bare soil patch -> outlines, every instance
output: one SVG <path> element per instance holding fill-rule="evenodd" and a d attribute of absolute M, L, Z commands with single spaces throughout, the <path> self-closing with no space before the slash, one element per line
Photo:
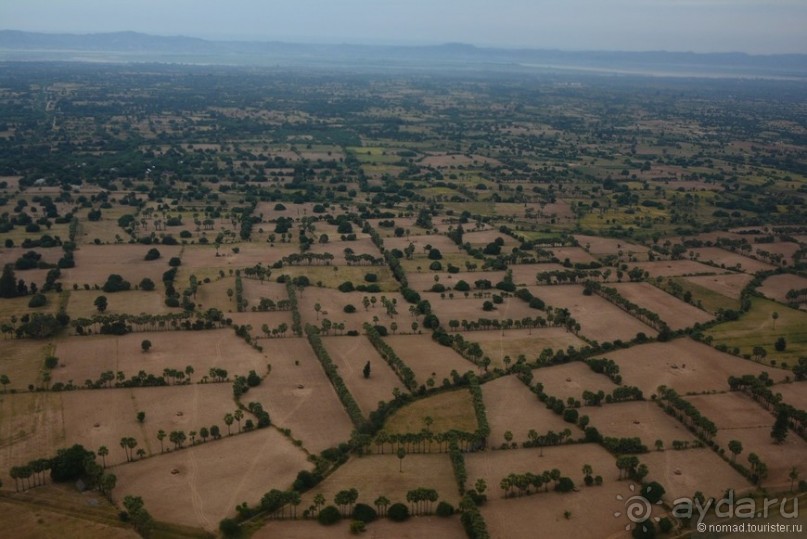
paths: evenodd
<path fill-rule="evenodd" d="M 99 313 L 94 303 L 95 299 L 103 294 L 107 299 L 107 307 L 104 314 L 149 314 L 156 315 L 174 312 L 181 312 L 181 308 L 171 308 L 165 305 L 165 297 L 162 291 L 153 291 L 149 292 L 133 290 L 106 294 L 101 290 L 86 291 L 81 289 L 76 291 L 70 291 L 69 300 L 67 306 L 67 312 L 74 318 L 84 317 L 89 318 Z"/>
<path fill-rule="evenodd" d="M 425 246 L 429 245 L 433 248 L 438 248 L 443 255 L 450 253 L 458 253 L 462 250 L 453 241 L 446 236 L 442 235 L 427 234 L 425 235 L 412 235 L 407 237 L 395 238 L 386 238 L 383 246 L 387 249 L 392 249 L 396 248 L 402 251 L 411 243 L 415 246 L 415 255 L 424 255 L 424 261 L 426 252 Z M 412 232 L 422 230 L 416 227 Z M 428 267 L 428 263 L 425 263 L 425 267 Z"/>
<path fill-rule="evenodd" d="M 536 275 L 540 272 L 557 271 L 566 269 L 562 265 L 553 263 L 541 263 L 539 264 L 519 264 L 511 265 L 509 269 L 512 271 L 513 282 L 519 286 L 527 286 L 536 284 Z M 496 281 L 491 280 L 494 285 Z"/>
<path fill-rule="evenodd" d="M 347 385 L 351 393 L 366 416 L 372 411 L 377 409 L 379 401 L 389 401 L 394 398 L 393 389 L 397 388 L 402 392 L 408 392 L 403 383 L 379 355 L 367 338 L 363 336 L 353 337 L 344 336 L 342 337 L 323 337 L 323 342 L 332 360 L 339 370 L 340 375 Z M 370 363 L 371 369 L 369 378 L 365 378 L 363 374 L 364 365 Z"/>
<path fill-rule="evenodd" d="M 704 323 L 713 319 L 712 315 L 694 306 L 690 305 L 663 291 L 647 283 L 621 283 L 612 285 L 624 298 L 659 315 L 663 321 L 667 323 L 671 329 L 676 330 L 692 326 L 696 323 Z"/>
<path fill-rule="evenodd" d="M 431 516 L 409 518 L 405 523 L 396 523 L 386 519 L 380 519 L 367 525 L 362 537 L 369 539 L 383 539 L 387 538 L 406 539 L 421 539 L 425 537 L 439 537 L 443 539 L 463 539 L 467 537 L 460 522 L 459 517 L 443 518 Z M 323 526 L 312 520 L 299 521 L 285 520 L 272 520 L 251 536 L 255 539 L 274 539 L 280 537 L 287 539 L 354 539 L 356 535 L 350 532 L 348 520 L 333 526 Z"/>
<path fill-rule="evenodd" d="M 506 252 L 510 251 L 512 247 L 517 247 L 520 243 L 510 236 L 502 233 L 495 229 L 493 230 L 484 230 L 482 231 L 463 233 L 463 243 L 469 243 L 474 246 L 483 247 L 499 239 L 503 240 L 502 250 Z"/>
<path fill-rule="evenodd" d="M 776 418 L 744 394 L 738 392 L 690 397 L 688 399 L 703 414 L 714 422 L 718 428 L 716 440 L 729 456 L 728 443 L 732 440 L 740 441 L 744 450 L 736 459 L 748 468 L 747 456 L 755 452 L 768 467 L 768 478 L 761 483 L 768 488 L 789 488 L 790 484 L 788 474 L 793 466 L 799 467 L 804 461 L 804 456 L 807 452 L 807 442 L 790 432 L 783 444 L 776 444 L 769 434 Z"/>
<path fill-rule="evenodd" d="M 577 348 L 583 347 L 586 343 L 564 328 L 553 328 L 525 329 L 498 331 L 479 331 L 467 332 L 463 334 L 466 340 L 479 343 L 484 352 L 491 360 L 491 367 L 504 367 L 504 357 L 509 356 L 513 363 L 523 354 L 528 361 L 535 361 L 545 348 L 560 349 L 566 350 L 570 346 Z"/>
<path fill-rule="evenodd" d="M 183 370 L 190 365 L 195 369 L 194 382 L 202 378 L 213 367 L 226 369 L 231 377 L 237 374 L 246 375 L 251 369 L 261 374 L 266 372 L 267 356 L 256 351 L 239 338 L 229 328 L 190 333 L 173 331 L 132 333 L 122 336 L 102 335 L 64 338 L 57 341 L 55 354 L 64 366 L 53 370 L 53 382 L 72 382 L 81 385 L 86 379 L 96 380 L 103 371 L 123 372 L 127 378 L 142 371 L 160 376 L 166 368 Z M 141 342 L 146 339 L 153 344 L 149 352 L 141 352 Z"/>
<path fill-rule="evenodd" d="M 572 263 L 589 263 L 597 260 L 581 247 L 552 247 L 550 250 L 556 258 L 562 262 L 568 261 Z"/>
<path fill-rule="evenodd" d="M 693 276 L 685 277 L 685 280 L 706 288 L 733 299 L 739 299 L 742 290 L 752 278 L 749 274 L 737 273 L 735 274 L 725 274 L 717 276 Z"/>
<path fill-rule="evenodd" d="M 315 488 L 303 495 L 303 502 L 300 507 L 312 505 L 314 496 L 321 492 L 329 503 L 332 503 L 334 495 L 342 489 L 356 488 L 359 494 L 358 501 L 372 506 L 375 499 L 383 495 L 392 501 L 406 503 L 406 493 L 410 490 L 421 487 L 432 488 L 438 492 L 439 498 L 456 506 L 460 500 L 455 479 L 448 454 L 407 454 L 401 462 L 396 455 L 367 455 L 352 459 L 337 470 Z"/>
<path fill-rule="evenodd" d="M 789 303 L 790 301 L 786 295 L 788 291 L 792 289 L 799 290 L 807 288 L 807 278 L 792 274 L 781 274 L 768 277 L 757 290 L 767 297 L 782 303 Z M 800 296 L 801 302 L 807 302 L 807 296 Z"/>
<path fill-rule="evenodd" d="M 267 339 L 261 343 L 272 367 L 269 375 L 260 386 L 250 389 L 247 400 L 261 402 L 276 426 L 291 429 L 293 438 L 302 440 L 306 449 L 316 453 L 349 439 L 353 426 L 331 384 L 325 375 L 308 342 L 301 338 Z"/>
<path fill-rule="evenodd" d="M 692 275 L 713 274 L 725 274 L 726 270 L 704 264 L 691 260 L 661 260 L 649 262 L 641 262 L 629 265 L 632 267 L 638 267 L 647 272 L 653 277 L 661 277 Z M 695 277 L 699 279 L 704 277 Z"/>
<path fill-rule="evenodd" d="M 772 243 L 757 244 L 754 250 L 758 255 L 760 251 L 767 251 L 768 253 L 781 254 L 787 263 L 791 264 L 794 260 L 793 256 L 800 248 L 799 244 L 794 242 L 776 242 Z"/>
<path fill-rule="evenodd" d="M 491 430 L 489 445 L 496 447 L 505 442 L 504 433 L 509 430 L 513 435 L 513 442 L 521 443 L 528 440 L 528 431 L 533 429 L 542 435 L 551 430 L 558 432 L 571 427 L 574 436 L 579 433 L 574 425 L 564 422 L 562 418 L 546 408 L 530 390 L 521 382 L 513 376 L 505 376 L 483 385 L 482 390 L 488 420 Z M 513 412 L 518 409 L 518 413 Z"/>
<path fill-rule="evenodd" d="M 680 394 L 693 393 L 728 389 L 727 377 L 749 374 L 757 375 L 764 370 L 769 371 L 773 380 L 781 380 L 788 375 L 788 371 L 764 366 L 715 350 L 709 346 L 687 338 L 683 338 L 664 343 L 651 343 L 609 353 L 602 355 L 614 360 L 619 366 L 625 384 L 637 386 L 648 396 L 656 392 L 659 385 L 664 385 L 673 388 Z"/>
<path fill-rule="evenodd" d="M 148 455 L 159 455 L 163 448 L 167 453 L 173 445 L 165 438 L 162 448 L 157 436 L 159 429 L 169 433 L 175 430 L 181 430 L 187 433 L 217 424 L 226 437 L 228 430 L 223 421 L 224 415 L 237 409 L 232 397 L 232 385 L 225 383 L 165 387 L 61 392 L 64 426 L 67 439 L 95 451 L 104 444 L 111 452 L 106 458 L 108 466 L 126 462 L 125 451 L 118 445 L 122 437 L 134 437 L 138 443 L 137 448 L 145 449 Z M 136 416 L 139 411 L 145 412 L 146 418 L 142 424 L 138 422 Z M 238 426 L 234 424 L 231 432 L 237 432 Z M 197 443 L 202 441 L 197 435 Z"/>
<path fill-rule="evenodd" d="M 574 237 L 582 247 L 586 248 L 591 253 L 598 256 L 611 254 L 618 255 L 620 251 L 625 255 L 629 256 L 633 254 L 643 254 L 647 252 L 648 248 L 644 246 L 628 242 L 624 240 L 594 236 L 575 234 Z"/>
<path fill-rule="evenodd" d="M 521 320 L 526 317 L 532 318 L 545 314 L 538 310 L 530 308 L 527 303 L 516 297 L 505 298 L 501 304 L 496 304 L 493 311 L 484 311 L 483 304 L 487 301 L 491 301 L 491 297 L 474 298 L 472 292 L 469 298 L 459 297 L 456 292 L 453 299 L 442 299 L 438 293 L 428 292 L 420 294 L 422 298 L 429 301 L 433 310 L 445 326 L 451 319 L 476 321 L 483 318 L 504 320 L 509 318 Z"/>
<path fill-rule="evenodd" d="M 362 325 L 366 322 L 375 324 L 374 317 L 378 318 L 378 324 L 384 325 L 391 331 L 390 325 L 394 321 L 399 325 L 398 332 L 409 331 L 411 323 L 414 319 L 408 312 L 409 305 L 400 294 L 393 292 L 370 293 L 356 292 L 343 293 L 335 289 L 326 288 L 308 287 L 301 293 L 297 292 L 299 307 L 303 324 L 321 325 L 323 318 L 335 323 L 345 323 L 345 331 L 355 330 L 362 331 Z M 382 295 L 391 301 L 395 298 L 397 315 L 388 316 L 381 302 Z M 365 311 L 363 304 L 363 297 L 370 299 L 376 298 L 375 304 L 371 303 Z M 344 307 L 349 304 L 356 308 L 355 313 L 344 313 Z M 315 309 L 316 304 L 320 305 L 319 314 Z"/>
<path fill-rule="evenodd" d="M 11 466 L 23 465 L 36 458 L 51 458 L 57 449 L 65 446 L 65 426 L 62 414 L 60 394 L 37 391 L 37 393 L 0 394 L 0 459 L 0 477 L 5 485 L 13 485 L 14 481 L 8 474 Z"/>
<path fill-rule="evenodd" d="M 652 451 L 655 447 L 655 441 L 660 439 L 668 449 L 674 440 L 691 441 L 696 440 L 684 425 L 667 414 L 656 404 L 650 401 L 628 402 L 585 407 L 580 409 L 581 415 L 589 415 L 592 426 L 596 427 L 603 436 L 620 437 L 638 437 Z"/>
<path fill-rule="evenodd" d="M 103 286 L 110 274 L 119 274 L 133 286 L 139 283 L 143 278 L 148 277 L 158 285 L 161 281 L 163 273 L 169 269 L 168 260 L 179 255 L 181 247 L 159 245 L 158 249 L 162 256 L 158 260 L 145 261 L 144 257 L 151 246 L 123 244 L 125 245 L 82 245 L 75 253 L 76 267 L 63 270 L 61 280 L 66 287 L 70 287 L 75 283 L 81 287 L 85 284 Z"/>
<path fill-rule="evenodd" d="M 560 286 L 540 286 L 529 287 L 530 291 L 549 305 L 558 308 L 567 308 L 581 326 L 581 333 L 587 337 L 601 342 L 612 341 L 617 339 L 630 340 L 641 332 L 649 336 L 657 334 L 655 330 L 639 321 L 601 297 L 595 295 L 589 296 L 583 295 L 583 287 L 576 285 L 562 285 Z"/>
<path fill-rule="evenodd" d="M 264 493 L 273 488 L 284 490 L 289 488 L 299 470 L 312 468 L 304 452 L 293 446 L 291 442 L 274 429 L 262 429 L 239 436 L 208 443 L 112 468 L 119 481 L 114 494 L 120 503 L 124 493 L 136 493 L 142 497 L 150 513 L 157 519 L 193 526 L 198 526 L 211 531 L 216 529 L 220 520 L 231 513 L 236 505 L 244 501 L 252 505 L 256 504 Z"/>
<path fill-rule="evenodd" d="M 703 248 L 691 249 L 699 259 L 711 262 L 727 269 L 735 269 L 747 273 L 753 273 L 773 269 L 774 266 L 751 258 L 715 247 L 707 247 Z"/>
<path fill-rule="evenodd" d="M 780 384 L 775 387 L 775 392 L 782 394 L 783 401 L 801 410 L 807 410 L 807 381 L 801 381 L 788 384 Z"/>
<path fill-rule="evenodd" d="M 601 390 L 609 395 L 617 386 L 609 378 L 604 375 L 596 373 L 582 362 L 572 362 L 533 370 L 534 382 L 539 382 L 543 384 L 545 393 L 565 400 L 571 397 L 582 401 L 582 393 L 587 390 L 595 393 Z"/>
<path fill-rule="evenodd" d="M 653 451 L 639 456 L 640 462 L 646 464 L 649 470 L 648 481 L 657 481 L 663 485 L 666 491 L 664 498 L 668 502 L 681 497 L 691 497 L 699 490 L 707 497 L 721 497 L 727 489 L 734 489 L 738 494 L 753 488 L 747 480 L 711 450 L 706 447 L 701 449 Z"/>
<path fill-rule="evenodd" d="M 391 335 L 384 338 L 402 360 L 412 369 L 419 384 L 425 384 L 431 377 L 439 387 L 446 378 L 451 379 L 450 372 L 456 370 L 460 375 L 470 370 L 477 371 L 476 366 L 463 358 L 449 347 L 444 347 L 432 340 L 430 335 Z"/>
<path fill-rule="evenodd" d="M 453 274 L 445 272 L 414 273 L 408 274 L 407 279 L 410 287 L 421 292 L 430 290 L 437 283 L 441 284 L 447 288 L 453 289 L 457 282 L 463 280 L 470 285 L 471 289 L 468 295 L 474 294 L 474 282 L 478 280 L 488 280 L 494 285 L 502 280 L 505 275 L 505 271 L 475 271 L 473 272 L 461 272 Z M 464 292 L 454 291 L 455 297 L 464 297 Z M 531 284 L 535 282 L 535 276 L 533 273 Z M 435 275 L 439 280 L 435 282 Z"/>

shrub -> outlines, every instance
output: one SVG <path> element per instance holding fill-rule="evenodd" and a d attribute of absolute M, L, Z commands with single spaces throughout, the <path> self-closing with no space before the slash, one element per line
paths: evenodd
<path fill-rule="evenodd" d="M 28 308 L 36 308 L 41 307 L 46 305 L 47 301 L 46 296 L 40 293 L 36 293 L 30 300 L 28 304 Z"/>
<path fill-rule="evenodd" d="M 341 519 L 341 515 L 337 507 L 332 505 L 328 505 L 321 510 L 318 515 L 317 519 L 319 523 L 326 526 L 335 524 Z"/>
<path fill-rule="evenodd" d="M 144 258 L 147 261 L 155 260 L 159 258 L 160 258 L 161 254 L 159 250 L 155 248 L 151 248 L 146 254 Z"/>
<path fill-rule="evenodd" d="M 355 535 L 361 534 L 366 531 L 366 526 L 364 521 L 358 520 L 353 520 L 350 524 L 350 532 Z"/>
<path fill-rule="evenodd" d="M 440 517 L 448 517 L 452 516 L 455 510 L 453 506 L 449 503 L 444 501 L 440 501 L 437 506 L 436 511 L 436 515 Z"/>
<path fill-rule="evenodd" d="M 430 264 L 429 269 L 433 271 L 441 271 L 442 269 L 442 265 L 439 261 L 435 261 Z"/>
<path fill-rule="evenodd" d="M 139 285 L 140 290 L 147 291 L 153 291 L 155 288 L 155 283 L 151 279 L 146 277 L 142 279 Z"/>
<path fill-rule="evenodd" d="M 355 288 L 352 282 L 350 281 L 345 281 L 338 286 L 338 290 L 345 293 L 350 292 L 352 292 Z"/>
<path fill-rule="evenodd" d="M 409 512 L 407 506 L 401 503 L 394 503 L 388 508 L 387 515 L 390 520 L 397 522 L 403 522 L 409 518 Z"/>
<path fill-rule="evenodd" d="M 355 520 L 364 522 L 365 523 L 369 523 L 377 519 L 378 517 L 376 510 L 372 507 L 363 503 L 359 503 L 354 506 L 352 516 Z"/>
<path fill-rule="evenodd" d="M 377 282 L 378 278 L 377 274 L 373 273 L 367 273 L 364 278 L 365 282 L 373 283 Z"/>
<path fill-rule="evenodd" d="M 220 521 L 219 529 L 224 537 L 236 537 L 240 536 L 241 531 L 240 527 L 238 523 L 235 519 L 229 518 L 225 518 Z"/>
<path fill-rule="evenodd" d="M 172 257 L 169 261 L 169 266 L 173 267 L 177 267 L 181 265 L 181 259 L 178 257 Z"/>
<path fill-rule="evenodd" d="M 349 304 L 344 306 L 343 311 L 348 314 L 357 312 L 356 311 L 356 307 L 351 304 Z"/>
<path fill-rule="evenodd" d="M 556 486 L 555 485 L 555 490 L 559 492 L 571 492 L 575 487 L 574 482 L 570 478 L 566 477 L 560 477 Z"/>

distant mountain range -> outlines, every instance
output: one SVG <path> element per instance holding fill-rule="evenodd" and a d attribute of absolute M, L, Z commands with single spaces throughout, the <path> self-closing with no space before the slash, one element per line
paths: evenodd
<path fill-rule="evenodd" d="M 180 36 L 157 36 L 133 32 L 86 34 L 50 34 L 0 30 L 0 60 L 142 62 L 164 62 L 197 64 L 313 66 L 347 67 L 352 66 L 422 69 L 436 68 L 525 69 L 566 69 L 626 73 L 672 75 L 796 78 L 807 78 L 807 55 L 799 54 L 774 55 L 750 55 L 743 53 L 701 53 L 654 51 L 645 52 L 589 51 L 568 51 L 533 49 L 484 48 L 463 44 L 447 44 L 435 46 L 379 46 L 343 44 L 323 45 L 249 41 L 216 41 Z"/>

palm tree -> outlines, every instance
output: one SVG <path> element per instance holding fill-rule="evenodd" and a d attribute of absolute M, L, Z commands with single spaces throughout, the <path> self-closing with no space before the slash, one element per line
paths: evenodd
<path fill-rule="evenodd" d="M 771 313 L 771 315 L 773 322 L 773 330 L 775 330 L 776 321 L 779 317 L 779 313 L 775 311 Z"/>
<path fill-rule="evenodd" d="M 234 412 L 233 416 L 234 418 L 238 423 L 239 434 L 241 432 L 241 428 L 240 423 L 244 416 L 244 412 L 240 409 L 238 409 Z"/>
<path fill-rule="evenodd" d="M 234 418 L 233 414 L 227 413 L 224 417 L 224 421 L 227 427 L 228 431 L 228 436 L 232 435 L 231 434 L 230 426 L 231 426 L 234 420 Z"/>
<path fill-rule="evenodd" d="M 384 496 L 380 496 L 374 501 L 378 514 L 383 517 L 386 513 L 386 509 L 391 503 L 389 499 Z"/>
<path fill-rule="evenodd" d="M 105 458 L 109 453 L 109 449 L 105 446 L 103 445 L 99 447 L 98 451 L 98 455 L 102 457 L 102 462 L 104 470 L 105 468 Z"/>
<path fill-rule="evenodd" d="M 790 471 L 788 475 L 788 476 L 791 481 L 790 487 L 790 491 L 793 492 L 793 487 L 795 482 L 799 477 L 799 473 L 796 467 L 794 466 L 793 466 Z"/>
<path fill-rule="evenodd" d="M 166 436 L 166 434 L 164 430 L 159 430 L 157 434 L 157 437 L 161 445 L 161 453 L 165 451 L 164 450 L 163 441 Z"/>

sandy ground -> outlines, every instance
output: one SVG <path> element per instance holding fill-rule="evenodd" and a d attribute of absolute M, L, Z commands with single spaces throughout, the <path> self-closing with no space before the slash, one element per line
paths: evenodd
<path fill-rule="evenodd" d="M 252 505 L 260 501 L 261 496 L 272 488 L 283 490 L 288 489 L 299 471 L 312 468 L 304 453 L 274 429 L 263 429 L 257 431 L 202 444 L 167 454 L 112 468 L 118 479 L 114 497 L 119 501 L 127 494 L 140 495 L 153 518 L 215 530 L 222 518 L 234 513 L 234 507 L 244 501 Z"/>
<path fill-rule="evenodd" d="M 736 274 L 726 274 L 715 276 L 694 276 L 686 277 L 685 280 L 712 290 L 725 296 L 735 299 L 739 299 L 743 288 L 745 287 L 752 278 L 749 274 L 738 273 Z"/>
<path fill-rule="evenodd" d="M 484 384 L 482 388 L 487 417 L 491 430 L 491 434 L 488 441 L 489 446 L 497 447 L 505 442 L 504 433 L 509 430 L 513 435 L 513 441 L 519 444 L 528 440 L 528 433 L 532 428 L 540 435 L 546 434 L 550 430 L 560 432 L 568 428 L 572 431 L 572 438 L 582 436 L 582 432 L 572 424 L 565 422 L 562 418 L 551 411 L 520 381 L 513 376 L 506 376 Z M 518 410 L 517 415 L 512 412 Z"/>
<path fill-rule="evenodd" d="M 727 377 L 749 374 L 757 375 L 763 371 L 768 371 L 774 380 L 784 379 L 789 373 L 781 369 L 762 366 L 753 362 L 720 352 L 710 347 L 687 338 L 664 343 L 651 343 L 602 355 L 614 360 L 619 366 L 625 384 L 639 387 L 647 397 L 657 392 L 658 386 L 663 385 L 674 388 L 679 394 L 728 389 Z"/>
<path fill-rule="evenodd" d="M 622 297 L 638 305 L 658 314 L 661 318 L 671 329 L 676 330 L 692 326 L 696 323 L 704 323 L 714 318 L 709 313 L 690 305 L 663 291 L 647 283 L 620 283 L 612 285 Z"/>
<path fill-rule="evenodd" d="M 323 337 L 323 344 L 337 367 L 342 378 L 365 416 L 377 409 L 379 401 L 389 401 L 393 399 L 393 389 L 397 387 L 402 392 L 408 392 L 403 383 L 389 366 L 380 356 L 367 338 L 363 335 L 356 337 L 343 336 L 339 337 Z M 370 378 L 365 378 L 363 374 L 364 365 L 369 361 L 371 368 Z"/>
<path fill-rule="evenodd" d="M 573 285 L 529 287 L 530 291 L 536 296 L 542 299 L 548 305 L 558 308 L 567 308 L 581 326 L 581 333 L 587 337 L 601 342 L 612 341 L 618 339 L 629 340 L 635 337 L 637 333 L 642 332 L 649 336 L 654 336 L 657 332 L 604 299 L 595 295 L 587 296 L 583 295 L 583 286 Z"/>

